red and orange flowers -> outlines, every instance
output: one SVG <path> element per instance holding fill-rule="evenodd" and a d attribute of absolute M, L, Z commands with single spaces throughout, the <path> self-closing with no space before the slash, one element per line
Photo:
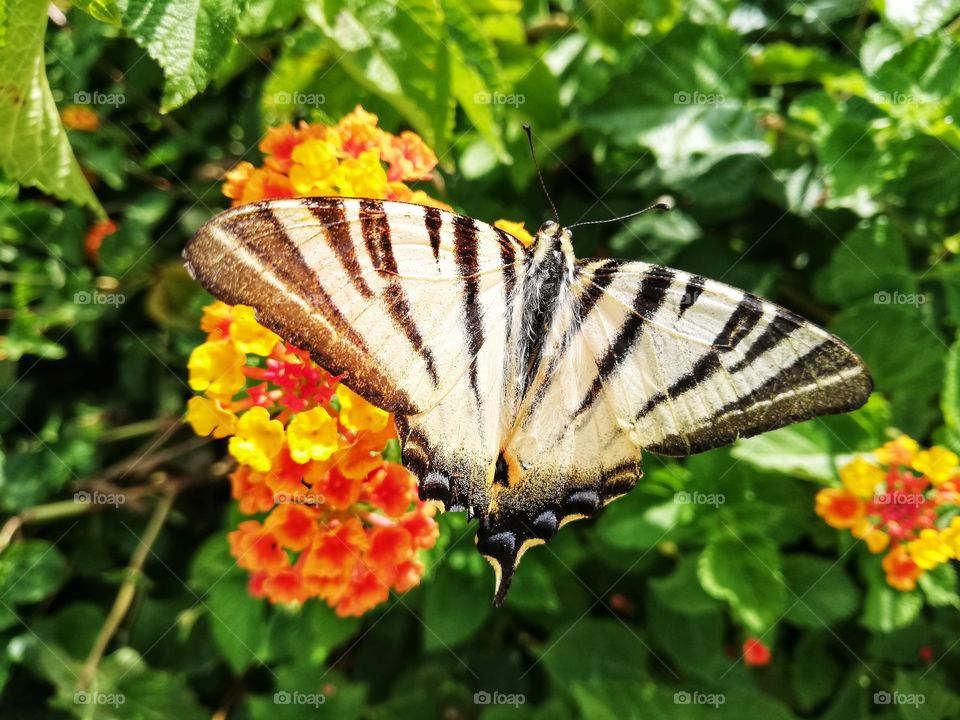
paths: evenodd
<path fill-rule="evenodd" d="M 387 599 L 390 588 L 402 593 L 417 584 L 424 569 L 416 553 L 435 544 L 437 533 L 432 507 L 416 498 L 414 478 L 400 465 L 383 459 L 384 448 L 397 435 L 391 417 L 360 398 L 311 361 L 307 355 L 256 323 L 251 308 L 215 302 L 206 308 L 201 325 L 208 339 L 193 351 L 189 363 L 191 388 L 204 394 L 189 399 L 187 419 L 198 434 L 229 438 L 229 451 L 239 464 L 230 477 L 233 496 L 245 514 L 266 513 L 265 519 L 244 521 L 230 536 L 231 551 L 240 566 L 251 572 L 250 592 L 277 602 L 303 601 L 311 597 L 322 597 L 342 615 L 359 615 Z"/>
<path fill-rule="evenodd" d="M 312 125 L 302 122 L 297 127 L 287 124 L 269 129 L 259 148 L 265 154 L 264 165 L 258 168 L 245 160 L 227 173 L 223 191 L 236 205 L 270 198 L 320 196 L 362 197 L 410 202 L 451 210 L 450 206 L 429 196 L 425 191 L 411 189 L 406 183 L 430 179 L 438 159 L 417 134 L 407 131 L 397 136 L 378 128 L 378 117 L 358 107 L 335 126 Z"/>
<path fill-rule="evenodd" d="M 918 578 L 926 571 L 960 556 L 960 517 L 956 513 L 960 491 L 960 458 L 950 450 L 939 446 L 922 451 L 916 442 L 907 436 L 902 436 L 877 448 L 872 457 L 858 457 L 839 470 L 843 487 L 820 490 L 816 498 L 816 512 L 832 527 L 850 530 L 854 536 L 864 541 L 872 553 L 887 551 L 882 563 L 889 585 L 905 591 L 914 589 Z"/>

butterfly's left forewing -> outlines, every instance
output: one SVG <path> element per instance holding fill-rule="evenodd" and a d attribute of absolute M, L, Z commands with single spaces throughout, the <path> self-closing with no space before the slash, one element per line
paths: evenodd
<path fill-rule="evenodd" d="M 486 470 L 496 455 L 507 376 L 507 345 L 513 326 L 511 300 L 515 278 L 523 272 L 526 250 L 515 238 L 483 223 L 445 211 L 405 203 L 339 198 L 279 199 L 241 206 L 220 214 L 201 228 L 184 252 L 188 267 L 207 289 L 224 302 L 254 306 L 259 321 L 290 342 L 310 351 L 316 361 L 369 401 L 397 414 L 405 464 L 420 477 L 421 494 L 451 507 L 484 507 Z"/>

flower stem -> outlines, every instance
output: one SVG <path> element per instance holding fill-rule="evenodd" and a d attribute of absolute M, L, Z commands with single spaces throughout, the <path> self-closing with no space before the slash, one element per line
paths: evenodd
<path fill-rule="evenodd" d="M 161 496 L 127 568 L 126 578 L 120 588 L 110 612 L 98 635 L 79 675 L 76 688 L 78 692 L 85 690 L 94 676 L 100 661 L 111 640 L 132 604 L 145 561 L 164 524 L 176 497 L 176 490 L 172 488 Z"/>

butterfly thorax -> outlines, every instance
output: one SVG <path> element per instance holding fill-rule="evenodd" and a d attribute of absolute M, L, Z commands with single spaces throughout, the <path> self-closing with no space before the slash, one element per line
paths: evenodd
<path fill-rule="evenodd" d="M 569 294 L 575 266 L 571 232 L 552 221 L 547 221 L 541 226 L 536 235 L 524 283 L 518 290 L 522 295 L 521 341 L 518 348 L 518 365 L 521 370 L 518 377 L 517 397 L 522 398 L 525 392 L 532 384 L 543 355 L 543 349 L 552 327 L 557 321 L 557 311 Z"/>

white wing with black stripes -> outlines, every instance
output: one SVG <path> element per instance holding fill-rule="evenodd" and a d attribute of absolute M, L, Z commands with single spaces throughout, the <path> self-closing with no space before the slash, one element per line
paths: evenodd
<path fill-rule="evenodd" d="M 863 405 L 873 386 L 869 375 L 860 358 L 835 336 L 774 304 L 724 284 L 671 269 L 636 262 L 620 264 L 609 283 L 603 284 L 600 298 L 584 322 L 581 339 L 596 356 L 598 370 L 588 386 L 584 386 L 573 414 L 575 428 L 589 422 L 588 418 L 614 412 L 621 425 L 629 424 L 647 450 L 667 455 L 686 455 L 725 445 L 745 437 L 824 414 L 845 412 Z M 597 280 L 588 281 L 590 262 L 584 264 L 584 285 L 597 287 Z"/>
<path fill-rule="evenodd" d="M 380 407 L 397 414 L 405 464 L 420 477 L 422 496 L 440 500 L 449 508 L 481 512 L 490 504 L 484 479 L 497 454 L 508 384 L 505 367 L 513 324 L 511 299 L 516 276 L 522 273 L 528 251 L 513 236 L 473 219 L 419 205 L 358 199 L 308 198 L 267 201 L 236 207 L 217 216 L 200 229 L 184 251 L 187 266 L 202 285 L 224 302 L 254 306 L 259 321 L 292 343 L 310 351 L 317 364 L 342 377 L 346 385 Z"/>
<path fill-rule="evenodd" d="M 503 576 L 528 546 L 547 541 L 565 521 L 589 515 L 630 489 L 641 475 L 640 450 L 684 456 L 728 444 L 738 439 L 824 414 L 843 412 L 862 406 L 873 386 L 863 362 L 836 337 L 782 308 L 724 284 L 663 267 L 617 260 L 577 260 L 568 298 L 557 312 L 554 329 L 546 338 L 541 369 L 526 393 L 501 453 L 523 480 L 494 489 L 494 515 L 481 526 L 481 537 Z"/>

